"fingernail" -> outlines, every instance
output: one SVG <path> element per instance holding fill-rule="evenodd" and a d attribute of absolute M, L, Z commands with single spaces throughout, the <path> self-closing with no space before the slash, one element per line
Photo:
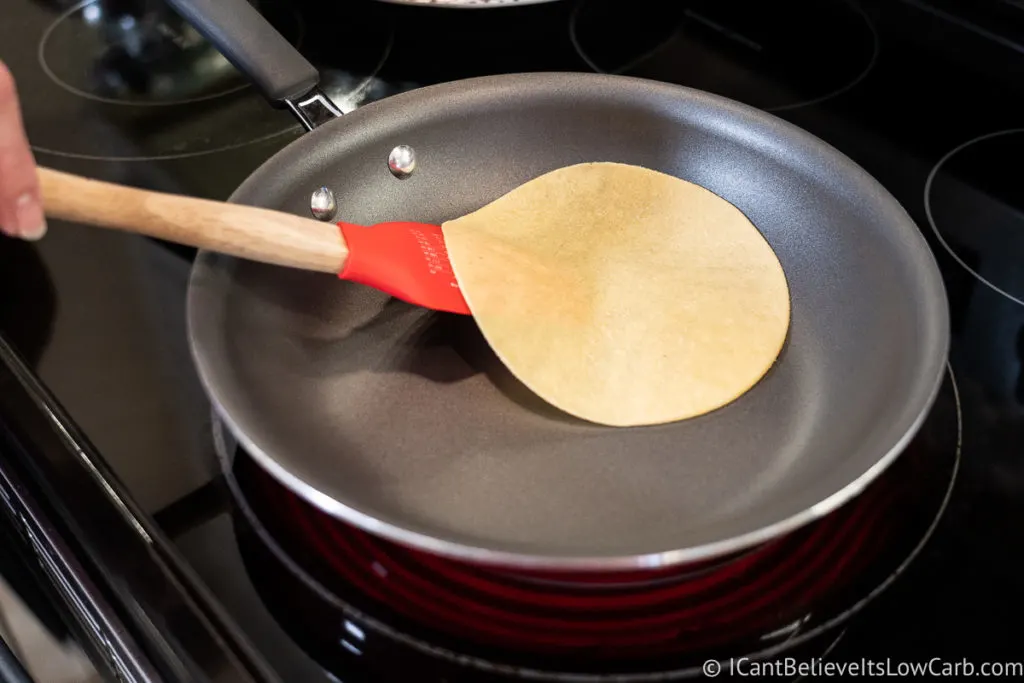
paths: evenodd
<path fill-rule="evenodd" d="M 24 194 L 18 198 L 16 210 L 16 227 L 20 236 L 28 240 L 38 240 L 44 236 L 47 228 L 42 208 L 37 200 L 31 194 Z"/>

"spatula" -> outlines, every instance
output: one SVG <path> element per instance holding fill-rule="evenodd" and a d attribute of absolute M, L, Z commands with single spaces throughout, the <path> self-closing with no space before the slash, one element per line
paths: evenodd
<path fill-rule="evenodd" d="M 412 304 L 449 313 L 470 314 L 451 267 L 440 226 L 411 222 L 391 222 L 368 226 L 345 223 L 327 223 L 274 210 L 144 190 L 91 179 L 46 168 L 38 168 L 44 208 L 47 217 L 125 231 L 260 262 L 334 274 L 343 279 L 375 288 Z"/>

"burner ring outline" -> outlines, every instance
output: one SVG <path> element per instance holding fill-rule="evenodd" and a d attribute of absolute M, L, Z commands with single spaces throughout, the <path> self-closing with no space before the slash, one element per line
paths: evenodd
<path fill-rule="evenodd" d="M 1008 292 L 986 278 L 969 266 L 951 246 L 941 234 L 932 211 L 931 202 L 932 187 L 935 179 L 943 166 L 953 157 L 960 152 L 977 143 L 1008 135 L 1024 133 L 1024 128 L 1011 128 L 979 135 L 955 147 L 944 155 L 933 167 L 928 174 L 924 187 L 923 196 L 924 208 L 927 220 L 936 238 L 953 259 L 963 268 L 980 282 L 994 291 L 1019 305 L 1024 306 L 1024 300 Z"/>

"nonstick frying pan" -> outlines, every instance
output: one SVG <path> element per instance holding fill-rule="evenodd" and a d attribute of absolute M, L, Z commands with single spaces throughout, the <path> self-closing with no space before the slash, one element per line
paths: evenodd
<path fill-rule="evenodd" d="M 400 543 L 466 561 L 524 568 L 605 570 L 669 565 L 723 557 L 794 530 L 853 498 L 897 457 L 918 429 L 939 390 L 948 346 L 948 305 L 937 265 L 917 226 L 883 187 L 844 155 L 797 127 L 749 106 L 691 89 L 625 77 L 591 74 L 536 73 L 488 77 L 426 87 L 386 98 L 341 117 L 317 88 L 317 72 L 242 0 L 171 0 L 175 6 L 277 105 L 291 109 L 310 131 L 265 162 L 232 194 L 231 201 L 309 214 L 311 197 L 322 185 L 333 192 L 337 219 L 366 224 L 403 219 L 438 223 L 474 210 L 537 175 L 572 163 L 601 160 L 643 165 L 698 183 L 737 205 L 763 233 L 780 258 L 791 288 L 792 324 L 785 347 L 773 370 L 747 394 L 712 414 L 668 425 L 631 429 L 606 428 L 569 419 L 532 396 L 498 362 L 469 317 L 432 313 L 336 278 L 201 252 L 196 261 L 188 293 L 189 336 L 201 380 L 223 422 L 254 459 L 281 482 L 332 516 Z M 393 173 L 388 156 L 401 144 L 413 148 L 417 164 L 411 174 Z"/>

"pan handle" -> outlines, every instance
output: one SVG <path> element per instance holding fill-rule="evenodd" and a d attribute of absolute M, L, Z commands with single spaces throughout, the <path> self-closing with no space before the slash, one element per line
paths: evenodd
<path fill-rule="evenodd" d="M 319 74 L 316 68 L 307 60 L 246 0 L 167 0 L 168 4 L 202 35 L 260 90 L 263 96 L 275 106 L 289 108 L 307 130 L 312 130 L 323 122 L 342 115 L 340 109 L 318 88 Z"/>

